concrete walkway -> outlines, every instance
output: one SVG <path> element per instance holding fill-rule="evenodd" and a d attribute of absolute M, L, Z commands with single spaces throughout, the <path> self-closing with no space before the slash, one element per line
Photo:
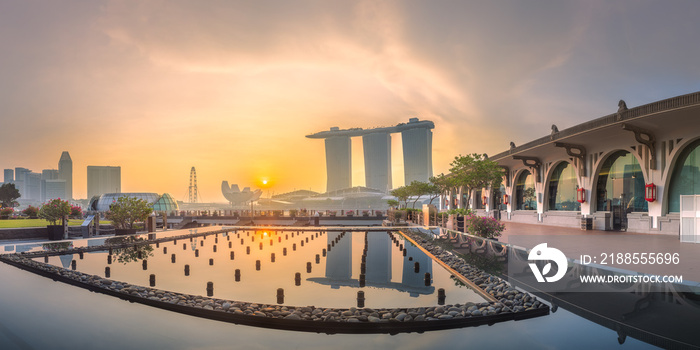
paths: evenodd
<path fill-rule="evenodd" d="M 537 244 L 547 242 L 549 247 L 554 247 L 562 251 L 570 259 L 575 259 L 579 260 L 582 254 L 590 255 L 599 265 L 605 257 L 607 265 L 613 267 L 650 274 L 665 275 L 682 275 L 684 282 L 692 281 L 700 282 L 700 244 L 694 243 L 681 243 L 677 235 L 661 235 L 592 230 L 585 231 L 580 229 L 532 224 L 505 222 L 506 228 L 499 241 L 529 248 Z M 641 253 L 655 254 L 678 253 L 679 263 L 647 264 L 619 264 L 609 257 L 612 253 L 617 257 L 618 253 Z"/>

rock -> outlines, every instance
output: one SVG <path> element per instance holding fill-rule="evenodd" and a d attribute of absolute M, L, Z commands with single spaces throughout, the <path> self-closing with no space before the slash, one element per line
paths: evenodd
<path fill-rule="evenodd" d="M 368 316 L 367 318 L 369 322 L 373 323 L 377 323 L 381 321 L 381 319 L 377 317 L 372 316 Z"/>
<path fill-rule="evenodd" d="M 301 317 L 298 315 L 293 313 L 288 315 L 283 319 L 290 320 L 301 320 Z"/>

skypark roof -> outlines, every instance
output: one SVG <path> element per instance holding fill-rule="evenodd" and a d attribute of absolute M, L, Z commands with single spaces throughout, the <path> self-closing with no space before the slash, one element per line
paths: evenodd
<path fill-rule="evenodd" d="M 329 130 L 319 132 L 314 134 L 306 135 L 307 138 L 318 139 L 322 139 L 337 136 L 345 136 L 349 137 L 360 136 L 373 133 L 395 133 L 411 129 L 422 128 L 434 129 L 434 122 L 425 120 L 421 121 L 416 118 L 411 118 L 408 123 L 402 123 L 389 127 L 380 127 L 368 129 L 357 128 L 343 129 L 342 130 L 337 127 L 333 127 Z"/>

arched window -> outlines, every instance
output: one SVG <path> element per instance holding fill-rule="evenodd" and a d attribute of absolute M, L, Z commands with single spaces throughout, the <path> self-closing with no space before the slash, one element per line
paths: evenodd
<path fill-rule="evenodd" d="M 618 151 L 605 160 L 598 176 L 597 187 L 597 211 L 611 211 L 613 207 L 622 206 L 626 212 L 642 212 L 647 211 L 647 203 L 644 197 L 645 181 L 639 164 L 634 155 L 626 151 Z"/>
<path fill-rule="evenodd" d="M 700 194 L 700 140 L 694 142 L 683 150 L 678 159 L 675 165 L 669 185 L 668 204 L 668 212 L 680 212 L 680 195 L 695 195 Z"/>
<path fill-rule="evenodd" d="M 533 176 L 529 171 L 525 170 L 520 175 L 516 183 L 515 194 L 516 200 L 515 204 L 517 210 L 536 210 L 535 191 Z"/>
<path fill-rule="evenodd" d="M 562 162 L 554 169 L 548 185 L 549 205 L 547 210 L 576 211 L 580 211 L 580 204 L 577 200 L 576 196 L 577 184 L 577 179 L 574 168 L 569 162 Z"/>

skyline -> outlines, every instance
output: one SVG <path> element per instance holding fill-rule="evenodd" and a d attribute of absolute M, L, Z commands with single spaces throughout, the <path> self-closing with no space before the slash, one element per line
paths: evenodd
<path fill-rule="evenodd" d="M 336 127 L 342 128 L 392 126 L 413 117 L 433 121 L 433 174 L 445 172 L 457 154 L 484 153 L 491 155 L 507 150 L 510 140 L 517 145 L 548 134 L 555 123 L 560 130 L 617 111 L 617 100 L 624 99 L 630 108 L 655 101 L 700 90 L 700 47 L 693 44 L 700 27 L 693 15 L 700 10 L 698 2 L 644 3 L 636 1 L 560 2 L 553 1 L 480 3 L 364 2 L 345 3 L 264 1 L 255 3 L 213 2 L 203 6 L 196 2 L 153 2 L 134 4 L 115 1 L 0 2 L 0 45 L 3 49 L 0 89 L 1 138 L 9 151 L 0 153 L 1 168 L 55 169 L 62 150 L 70 152 L 73 160 L 74 198 L 87 198 L 87 165 L 122 166 L 122 192 L 168 192 L 179 200 L 186 199 L 190 167 L 197 168 L 200 198 L 207 202 L 225 202 L 220 190 L 222 180 L 276 193 L 308 188 L 322 193 L 326 185 L 324 145 L 303 136 Z M 353 186 L 365 184 L 361 140 L 352 140 Z M 393 186 L 403 186 L 401 138 L 392 136 Z"/>

